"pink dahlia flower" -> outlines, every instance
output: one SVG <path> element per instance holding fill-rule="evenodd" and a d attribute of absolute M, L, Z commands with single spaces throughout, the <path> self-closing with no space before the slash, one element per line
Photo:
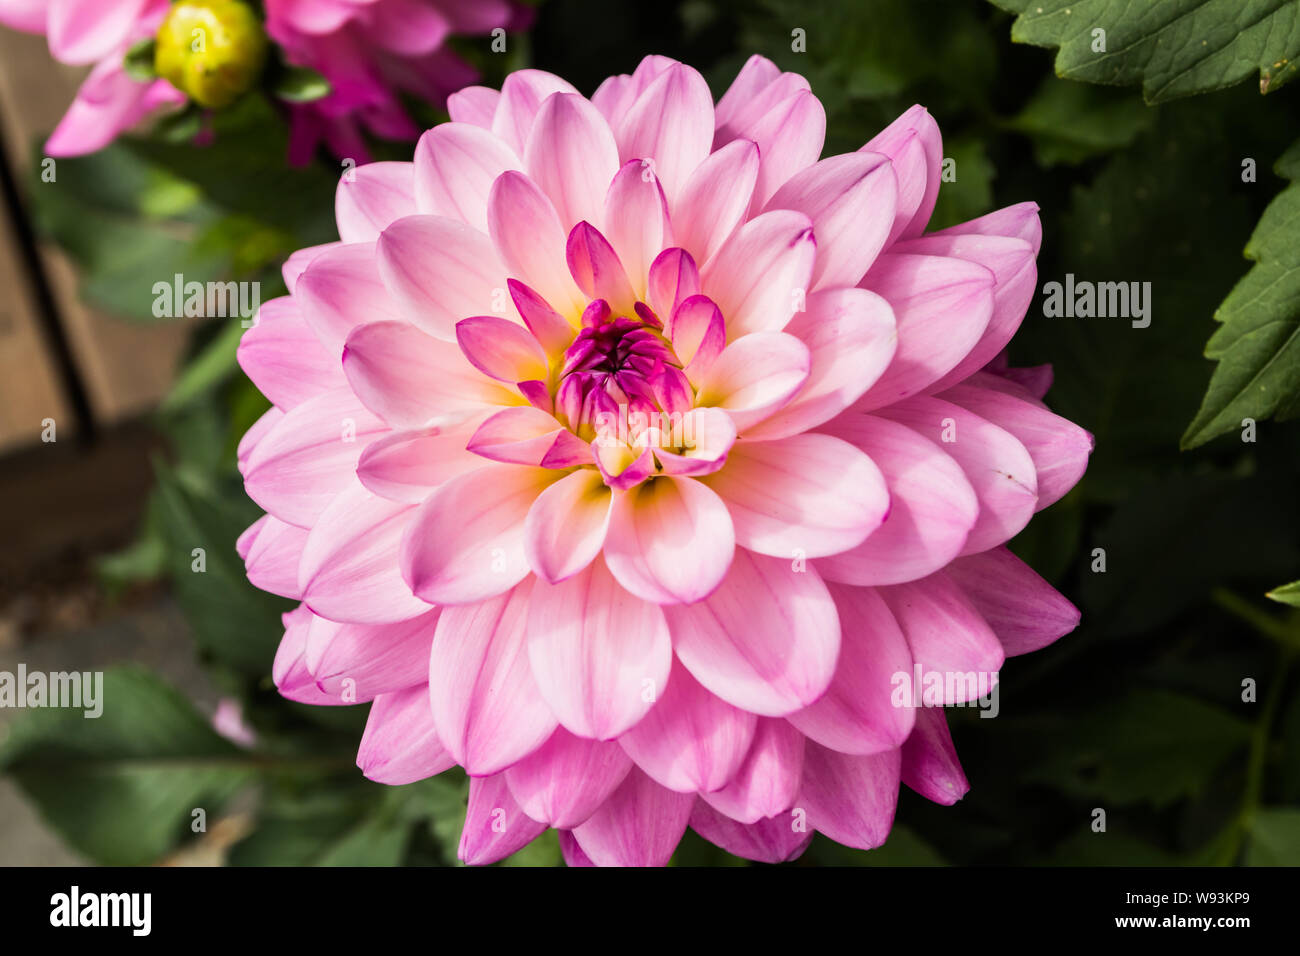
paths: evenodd
<path fill-rule="evenodd" d="M 317 70 L 329 80 L 332 92 L 318 101 L 289 106 L 293 114 L 290 153 L 294 162 L 305 162 L 322 139 L 336 154 L 366 162 L 363 129 L 383 138 L 413 140 L 420 134 L 400 103 L 402 93 L 441 105 L 449 93 L 475 80 L 474 70 L 443 45 L 451 34 L 481 35 L 498 28 L 523 28 L 528 12 L 506 0 L 264 0 L 267 33 L 281 46 L 288 62 Z M 168 11 L 170 0 L 0 0 L 0 25 L 47 36 L 52 57 L 71 65 L 95 65 L 45 147 L 51 156 L 79 155 L 100 149 L 157 107 L 184 103 L 186 96 L 165 80 L 140 81 L 126 74 L 123 59 L 131 45 L 156 33 Z"/>
<path fill-rule="evenodd" d="M 51 55 L 60 62 L 72 65 L 94 65 L 73 102 L 45 144 L 46 154 L 57 157 L 78 155 L 99 150 L 158 107 L 183 104 L 185 96 L 165 80 L 139 81 L 126 74 L 123 57 L 133 44 L 154 34 L 166 15 L 170 0 L 0 0 L 0 24 L 26 32 L 46 35 Z"/>
<path fill-rule="evenodd" d="M 331 82 L 332 92 L 320 100 L 292 106 L 290 159 L 299 164 L 307 162 L 321 140 L 337 155 L 361 163 L 369 160 L 362 130 L 386 139 L 415 140 L 421 131 L 408 116 L 399 98 L 405 93 L 423 101 L 441 105 L 449 94 L 476 80 L 475 70 L 444 46 L 450 35 L 485 35 L 498 28 L 521 29 L 527 25 L 529 11 L 506 0 L 265 0 L 268 35 L 279 44 L 290 62 L 317 70 Z"/>
<path fill-rule="evenodd" d="M 939 699 L 898 693 L 900 676 L 995 675 L 1006 656 L 1040 649 L 1077 625 L 1078 611 L 1003 546 L 1037 511 L 1061 497 L 1083 474 L 1092 438 L 1043 405 L 1044 374 L 990 370 L 1022 319 L 1035 284 L 1040 225 L 1032 203 L 923 236 L 940 184 L 941 136 L 929 114 L 916 106 L 855 153 L 822 159 L 824 111 L 805 80 L 755 56 L 716 105 L 701 75 L 682 63 L 651 56 L 586 99 L 559 77 L 527 69 L 508 76 L 500 93 L 474 87 L 450 97 L 451 121 L 423 134 L 413 163 L 372 163 L 337 191 L 338 242 L 296 253 L 284 267 L 291 295 L 269 302 L 239 348 L 242 367 L 275 405 L 244 439 L 238 457 L 249 495 L 269 512 L 238 543 L 253 583 L 295 600 L 273 673 L 284 696 L 321 705 L 373 700 L 357 763 L 372 780 L 401 785 L 461 765 L 472 779 L 459 857 L 474 864 L 498 860 L 553 826 L 570 864 L 665 864 L 687 826 L 728 851 L 768 863 L 798 857 L 816 830 L 849 847 L 879 847 L 890 831 L 900 782 L 945 805 L 967 790 L 940 705 L 965 702 L 988 688 L 949 680 Z"/>

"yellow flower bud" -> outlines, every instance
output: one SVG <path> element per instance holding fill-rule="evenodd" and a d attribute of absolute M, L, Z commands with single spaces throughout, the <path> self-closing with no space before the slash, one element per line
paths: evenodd
<path fill-rule="evenodd" d="M 172 5 L 158 32 L 155 54 L 155 68 L 158 75 L 167 80 L 201 106 L 215 108 L 228 106 L 256 83 L 266 58 L 267 40 L 259 16 L 242 0 L 180 0 Z"/>

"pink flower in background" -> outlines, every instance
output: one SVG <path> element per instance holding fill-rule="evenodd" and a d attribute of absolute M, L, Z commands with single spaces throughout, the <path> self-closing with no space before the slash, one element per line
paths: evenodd
<path fill-rule="evenodd" d="M 70 107 L 49 138 L 44 149 L 48 155 L 57 157 L 78 155 L 99 150 L 158 107 L 181 105 L 186 97 L 163 79 L 141 82 L 126 74 L 123 59 L 130 46 L 156 32 L 167 12 L 170 0 L 0 0 L 0 24 L 31 33 L 46 35 L 51 55 L 59 62 L 76 66 L 93 65 Z"/>
<path fill-rule="evenodd" d="M 268 35 L 282 47 L 289 62 L 317 70 L 330 81 L 332 93 L 316 102 L 290 106 L 293 115 L 290 148 L 291 162 L 306 163 L 322 139 L 335 154 L 362 163 L 370 160 L 362 130 L 386 139 L 415 140 L 421 131 L 402 108 L 401 93 L 441 106 L 449 94 L 476 80 L 476 71 L 444 46 L 451 35 L 485 35 L 498 28 L 525 29 L 532 12 L 507 0 L 265 0 Z"/>
<path fill-rule="evenodd" d="M 528 11 L 505 0 L 265 0 L 267 32 L 283 49 L 287 62 L 319 71 L 328 79 L 333 90 L 319 101 L 293 105 L 290 153 L 293 162 L 304 163 L 321 140 L 334 151 L 359 163 L 368 160 L 362 131 L 386 138 L 413 140 L 420 134 L 400 104 L 401 93 L 440 105 L 451 92 L 476 79 L 474 70 L 444 46 L 451 34 L 484 35 L 496 28 L 523 28 L 528 24 Z M 122 60 L 133 43 L 154 35 L 167 13 L 170 0 L 0 0 L 0 25 L 47 36 L 52 57 L 63 63 L 94 66 L 70 108 L 48 141 L 45 151 L 52 156 L 78 155 L 98 150 L 160 106 L 180 106 L 187 97 L 165 80 L 139 81 L 126 74 Z"/>
<path fill-rule="evenodd" d="M 587 99 L 558 77 L 529 69 L 511 74 L 500 92 L 471 87 L 449 98 L 452 121 L 423 134 L 413 162 L 364 165 L 337 192 L 339 242 L 295 253 L 284 268 L 291 295 L 267 303 L 240 345 L 241 366 L 276 406 L 246 435 L 238 455 L 248 494 L 268 511 L 238 542 L 252 582 L 302 603 L 289 614 L 273 677 L 285 697 L 318 705 L 373 701 L 357 762 L 370 779 L 400 785 L 461 765 L 472 778 L 459 856 L 471 864 L 498 860 L 554 826 L 570 864 L 665 864 L 687 826 L 732 853 L 770 863 L 798 857 L 816 830 L 849 847 L 879 847 L 890 832 L 900 782 L 945 805 L 968 790 L 940 707 L 898 691 L 898 675 L 995 675 L 1005 657 L 1044 647 L 1078 624 L 1077 610 L 1003 546 L 1037 511 L 1062 497 L 1084 472 L 1092 437 L 1042 404 L 1047 370 L 1007 370 L 1001 356 L 1033 296 L 1040 225 L 1032 202 L 923 236 L 939 190 L 942 149 L 935 121 L 915 106 L 857 152 L 820 160 L 826 118 L 805 80 L 755 56 L 716 105 L 695 69 L 652 56 Z M 966 702 L 985 690 L 947 680 L 942 704 Z"/>

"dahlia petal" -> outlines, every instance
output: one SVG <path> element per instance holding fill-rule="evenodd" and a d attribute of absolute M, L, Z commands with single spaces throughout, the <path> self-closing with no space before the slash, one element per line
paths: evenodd
<path fill-rule="evenodd" d="M 1008 657 L 1041 649 L 1077 627 L 1081 616 L 1077 608 L 1030 567 L 1005 548 L 995 548 L 986 552 L 958 559 L 944 571 L 959 587 L 996 635 Z"/>
<path fill-rule="evenodd" d="M 264 591 L 295 600 L 302 599 L 298 583 L 298 565 L 308 534 L 306 530 L 280 521 L 267 514 L 258 523 L 258 533 L 248 544 L 244 559 L 249 582 Z"/>
<path fill-rule="evenodd" d="M 979 504 L 978 516 L 961 553 L 974 554 L 1004 543 L 1027 526 L 1037 506 L 1037 479 L 1033 462 L 1026 448 L 1008 432 L 955 404 L 926 396 L 915 396 L 875 412 L 881 417 L 906 425 L 933 442 L 958 463 L 976 494 Z"/>
<path fill-rule="evenodd" d="M 414 198 L 419 212 L 458 220 L 484 234 L 488 234 L 488 199 L 493 182 L 503 172 L 523 168 L 520 159 L 505 143 L 486 129 L 468 123 L 450 122 L 433 127 L 422 135 L 415 150 L 413 180 Z"/>
<path fill-rule="evenodd" d="M 385 228 L 398 219 L 416 212 L 414 175 L 412 164 L 405 162 L 375 162 L 356 167 L 348 177 L 341 177 L 336 189 L 335 212 L 340 239 L 346 243 L 368 243 L 376 241 Z"/>
<path fill-rule="evenodd" d="M 300 304 L 302 316 L 333 357 L 339 356 L 350 332 L 359 325 L 374 322 L 402 320 L 402 307 L 388 292 L 381 277 L 374 243 L 360 244 L 341 244 L 322 251 L 311 259 L 294 286 L 294 295 Z"/>
<path fill-rule="evenodd" d="M 790 210 L 774 210 L 751 219 L 734 232 L 703 270 L 701 278 L 704 290 L 718 305 L 726 319 L 729 340 L 734 341 L 749 333 L 760 331 L 781 331 L 803 304 L 810 282 L 817 249 L 810 219 L 802 213 Z"/>
<path fill-rule="evenodd" d="M 890 243 L 900 236 L 911 237 L 920 235 L 929 221 L 939 193 L 943 158 L 941 134 L 937 124 L 923 106 L 915 105 L 901 115 L 884 130 L 862 147 L 861 152 L 872 152 L 887 155 L 893 162 L 899 185 L 899 195 L 895 227 L 891 230 Z"/>
<path fill-rule="evenodd" d="M 476 421 L 472 419 L 468 424 L 449 430 L 434 427 L 393 432 L 369 444 L 358 461 L 356 474 L 362 484 L 376 494 L 397 502 L 419 505 L 433 488 L 462 473 L 482 467 L 482 458 L 467 450 L 466 445 L 476 426 Z"/>
<path fill-rule="evenodd" d="M 818 573 L 810 566 L 796 571 L 790 562 L 737 549 L 729 572 L 720 586 L 696 607 L 669 605 L 665 609 L 675 651 L 681 662 L 701 684 L 728 703 L 763 716 L 784 716 L 808 705 L 824 693 L 833 676 L 840 645 L 840 625 L 833 601 Z"/>
<path fill-rule="evenodd" d="M 817 97 L 807 90 L 800 90 L 777 104 L 751 123 L 742 123 L 738 131 L 740 136 L 753 140 L 758 146 L 761 158 L 759 171 L 750 211 L 757 211 L 795 174 L 816 162 L 824 146 L 826 126 L 825 110 Z"/>
<path fill-rule="evenodd" d="M 854 756 L 835 752 L 810 741 L 806 745 L 802 786 L 796 805 L 806 811 L 808 823 L 835 842 L 859 849 L 871 849 L 882 845 L 888 837 L 896 810 L 902 754 L 897 749 L 866 756 Z"/>
<path fill-rule="evenodd" d="M 890 254 L 881 255 L 860 285 L 884 297 L 893 309 L 897 324 L 898 346 L 892 363 L 861 399 L 858 406 L 865 411 L 881 407 L 917 393 L 939 381 L 967 355 L 983 335 L 992 315 L 994 278 L 989 270 L 975 263 L 949 257 Z"/>
<path fill-rule="evenodd" d="M 326 251 L 336 248 L 343 244 L 337 241 L 318 245 L 305 247 L 290 253 L 281 268 L 282 276 L 289 293 L 295 292 L 298 280 L 307 267 L 317 256 Z"/>
<path fill-rule="evenodd" d="M 905 426 L 851 410 L 823 426 L 824 430 L 853 444 L 869 455 L 884 475 L 890 493 L 891 509 L 883 525 L 861 544 L 852 550 L 818 560 L 818 569 L 829 580 L 858 585 L 888 584 L 921 578 L 946 565 L 960 553 L 978 517 L 978 500 L 960 466 L 935 444 Z"/>
<path fill-rule="evenodd" d="M 757 96 L 781 75 L 780 69 L 769 59 L 758 54 L 753 54 L 748 59 L 715 107 L 715 121 L 718 128 L 723 129 L 737 114 L 754 101 Z"/>
<path fill-rule="evenodd" d="M 672 209 L 673 232 L 676 243 L 690 251 L 698 262 L 707 263 L 742 222 L 750 205 L 759 170 L 759 149 L 752 140 L 738 139 L 728 143 L 701 162 L 684 184 Z"/>
<path fill-rule="evenodd" d="M 557 834 L 562 854 L 567 867 L 594 867 L 595 865 L 581 848 L 570 830 L 558 830 Z"/>
<path fill-rule="evenodd" d="M 991 374 L 987 377 L 994 378 L 1000 377 L 1008 384 L 1018 386 L 1020 391 L 1006 390 L 1011 394 L 1025 393 L 1020 397 L 1032 399 L 1040 403 L 1052 385 L 1053 377 L 1052 365 L 1048 363 L 1032 367 L 1006 368 L 996 375 Z M 985 384 L 975 381 L 982 373 L 977 373 L 968 380 L 971 384 Z"/>
<path fill-rule="evenodd" d="M 952 805 L 968 792 L 969 784 L 960 765 L 951 737 L 943 707 L 922 707 L 916 709 L 916 727 L 902 748 L 901 779 L 907 786 L 927 799 L 942 805 Z"/>
<path fill-rule="evenodd" d="M 511 276 L 517 278 L 539 294 L 552 308 L 571 318 L 581 314 L 587 302 L 569 274 L 565 253 L 567 233 L 552 202 L 536 183 L 522 173 L 505 172 L 496 180 L 490 193 L 488 215 L 490 235 L 501 260 Z"/>
<path fill-rule="evenodd" d="M 597 437 L 591 444 L 592 455 L 606 484 L 612 488 L 625 492 L 639 485 L 655 471 L 655 458 L 649 446 L 639 449 L 626 444 L 616 438 L 603 440 Z"/>
<path fill-rule="evenodd" d="M 495 413 L 480 425 L 468 442 L 467 449 L 477 455 L 493 461 L 535 466 L 542 466 L 547 460 L 551 451 L 566 435 L 573 437 L 555 417 L 532 406 L 517 406 Z M 582 449 L 590 447 L 574 439 Z"/>
<path fill-rule="evenodd" d="M 967 409 L 1012 434 L 1025 448 L 1033 461 L 1037 478 L 1038 497 L 1036 510 L 1041 510 L 1064 496 L 1082 477 L 1094 444 L 1092 436 L 1082 428 L 1040 406 L 999 391 L 964 383 L 940 394 L 941 398 Z"/>
<path fill-rule="evenodd" d="M 349 335 L 343 354 L 342 368 L 356 395 L 365 406 L 395 428 L 410 429 L 434 425 L 452 426 L 489 409 L 518 401 L 515 394 L 477 372 L 453 344 L 435 338 L 404 322 L 381 322 L 360 326 Z"/>
<path fill-rule="evenodd" d="M 512 590 L 529 572 L 524 546 L 524 520 L 531 505 L 544 488 L 559 477 L 555 472 L 523 466 L 490 464 L 483 468 L 457 475 L 441 485 L 419 506 L 400 547 L 399 560 L 403 576 L 417 596 L 432 604 L 469 604 Z"/>
<path fill-rule="evenodd" d="M 511 278 L 506 284 L 516 308 L 527 327 L 550 358 L 560 358 L 573 339 L 574 327 L 550 306 L 542 297 L 526 285 Z"/>
<path fill-rule="evenodd" d="M 636 298 L 644 302 L 647 294 L 647 277 L 656 256 L 667 246 L 672 245 L 672 230 L 669 223 L 667 201 L 662 188 L 652 169 L 638 159 L 625 164 L 614 178 L 606 195 L 604 213 L 607 236 L 626 272 Z"/>
<path fill-rule="evenodd" d="M 42 35 L 47 29 L 49 0 L 8 0 L 0 9 L 0 24 L 22 32 Z"/>
<path fill-rule="evenodd" d="M 452 122 L 470 124 L 490 131 L 501 95 L 500 91 L 480 86 L 467 86 L 447 97 L 447 109 Z"/>
<path fill-rule="evenodd" d="M 488 236 L 463 222 L 443 216 L 413 215 L 400 220 L 385 229 L 377 244 L 378 270 L 386 287 L 401 305 L 407 320 L 430 336 L 449 341 L 454 340 L 456 323 L 462 318 L 491 312 L 505 294 L 505 268 Z"/>
<path fill-rule="evenodd" d="M 368 779 L 387 785 L 402 785 L 437 775 L 455 765 L 455 760 L 442 746 L 433 723 L 427 685 L 422 683 L 402 690 L 378 695 L 373 702 L 357 755 L 357 765 Z"/>
<path fill-rule="evenodd" d="M 1036 289 L 1037 272 L 1033 247 L 1024 239 L 970 235 L 940 235 L 936 234 L 898 243 L 890 251 L 901 254 L 935 255 L 967 260 L 983 266 L 993 273 L 995 281 L 991 319 L 982 336 L 967 355 L 933 387 L 936 391 L 961 382 L 1001 353 L 1021 324 Z"/>
<path fill-rule="evenodd" d="M 434 609 L 409 620 L 395 624 L 343 624 L 316 617 L 309 628 L 304 659 L 306 666 L 319 686 L 328 693 L 361 701 L 427 683 L 428 658 L 439 611 Z"/>
<path fill-rule="evenodd" d="M 916 717 L 910 698 L 899 707 L 893 698 L 895 674 L 912 675 L 913 658 L 906 640 L 891 612 L 875 589 L 832 584 L 827 586 L 835 602 L 841 625 L 841 651 L 835 674 L 825 694 L 806 708 L 787 716 L 789 723 L 818 744 L 841 753 L 867 755 L 900 747 L 912 731 Z"/>
<path fill-rule="evenodd" d="M 560 726 L 542 747 L 504 772 L 512 795 L 523 811 L 533 818 L 557 829 L 567 829 L 579 825 L 592 816 L 624 780 L 634 764 L 618 744 L 577 737 Z"/>
<path fill-rule="evenodd" d="M 882 524 L 889 510 L 890 496 L 882 473 L 866 454 L 841 439 L 819 434 L 802 434 L 766 442 L 741 442 L 731 449 L 726 467 L 702 480 L 726 503 L 735 528 L 737 544 L 758 553 L 783 558 L 820 557 L 850 549 L 863 541 Z"/>
<path fill-rule="evenodd" d="M 125 72 L 121 59 L 112 55 L 96 64 L 79 88 L 73 101 L 45 143 L 44 150 L 51 157 L 62 157 L 83 155 L 107 146 L 121 133 L 135 125 L 157 107 L 165 105 L 177 105 L 184 102 L 184 95 L 162 79 L 147 84 L 139 82 Z"/>
<path fill-rule="evenodd" d="M 680 302 L 671 314 L 672 318 L 666 331 L 673 345 L 675 353 L 693 384 L 699 384 L 726 345 L 725 321 L 716 304 L 705 295 L 693 295 Z"/>
<path fill-rule="evenodd" d="M 504 773 L 499 773 L 491 776 L 472 777 L 470 781 L 466 816 L 457 852 L 458 859 L 469 865 L 486 865 L 497 861 L 523 848 L 545 830 L 546 826 L 526 815 L 511 796 Z"/>
<path fill-rule="evenodd" d="M 299 565 L 299 583 L 305 603 L 321 616 L 334 620 L 378 625 L 408 620 L 429 611 L 428 605 L 414 596 L 391 557 L 415 514 L 415 508 L 376 496 L 354 479 L 324 510 L 307 538 Z"/>
<path fill-rule="evenodd" d="M 528 622 L 528 650 L 533 674 L 542 695 L 565 728 L 580 736 L 609 741 L 641 720 L 654 702 L 653 692 L 667 681 L 672 655 L 668 629 L 661 608 L 623 591 L 601 561 L 595 561 L 577 574 L 554 586 L 540 581 L 534 587 Z"/>
<path fill-rule="evenodd" d="M 717 408 L 692 408 L 681 417 L 680 429 L 673 429 L 673 439 L 680 435 L 691 445 L 681 454 L 667 451 L 663 448 L 656 448 L 655 455 L 663 474 L 673 476 L 701 476 L 718 472 L 726 463 L 737 436 L 735 424 L 729 414 Z"/>
<path fill-rule="evenodd" d="M 719 790 L 731 781 L 747 755 L 754 737 L 756 717 L 719 699 L 704 688 L 679 663 L 674 666 L 665 688 L 659 681 L 659 699 L 638 723 L 619 738 L 618 742 L 645 774 L 669 790 L 686 793 Z"/>
<path fill-rule="evenodd" d="M 585 220 L 600 229 L 603 225 L 603 208 L 606 191 L 620 167 L 618 148 L 608 124 L 592 104 L 579 94 L 557 93 L 546 98 L 537 114 L 523 153 L 526 168 L 531 178 L 550 198 L 566 232 L 579 222 Z"/>
<path fill-rule="evenodd" d="M 605 300 L 617 314 L 629 314 L 633 308 L 636 300 L 625 270 L 613 248 L 603 235 L 588 222 L 582 221 L 573 227 L 566 242 L 566 258 L 569 270 L 578 286 L 588 298 Z"/>
<path fill-rule="evenodd" d="M 1011 237 L 1023 239 L 1029 242 L 1036 257 L 1040 249 L 1042 236 L 1041 222 L 1038 215 L 1039 207 L 1035 202 L 1022 202 L 993 212 L 981 217 L 934 232 L 932 236 L 978 235 Z"/>
<path fill-rule="evenodd" d="M 506 319 L 493 316 L 475 316 L 459 321 L 456 326 L 456 338 L 462 352 L 471 364 L 486 375 L 503 382 L 512 383 L 546 379 L 548 372 L 547 356 L 536 338 L 526 329 Z"/>
<path fill-rule="evenodd" d="M 525 549 L 529 565 L 539 577 L 553 584 L 570 577 L 589 565 L 601 551 L 607 533 L 612 505 L 612 493 L 597 470 L 581 469 L 566 476 L 542 492 L 529 509 L 525 522 Z"/>
<path fill-rule="evenodd" d="M 726 507 L 717 495 L 694 478 L 661 477 L 615 496 L 604 551 L 610 569 L 623 587 L 645 600 L 661 604 L 692 603 L 711 593 L 728 573 L 734 549 L 734 531 Z"/>
<path fill-rule="evenodd" d="M 878 589 L 879 593 L 893 614 L 904 634 L 916 665 L 920 666 L 923 685 L 913 691 L 927 705 L 931 702 L 929 694 L 938 692 L 929 683 L 935 674 L 943 679 L 943 704 L 948 705 L 976 700 L 991 691 L 1006 655 L 995 634 L 960 588 L 942 571 L 925 579 Z"/>
<path fill-rule="evenodd" d="M 806 310 L 796 315 L 784 331 L 800 339 L 809 350 L 811 358 L 809 376 L 803 387 L 788 404 L 746 431 L 747 440 L 765 440 L 791 436 L 814 428 L 828 421 L 858 400 L 879 377 L 892 360 L 898 344 L 893 310 L 884 299 L 863 289 L 827 289 L 809 296 Z"/>
<path fill-rule="evenodd" d="M 526 581 L 513 589 L 476 604 L 442 608 L 429 660 L 429 688 L 434 721 L 443 744 L 471 776 L 489 776 L 509 767 L 541 746 L 553 733 L 558 723 L 540 694 L 529 667 L 525 636 L 531 581 Z"/>
<path fill-rule="evenodd" d="M 124 0 L 120 2 L 104 4 L 80 2 L 73 0 L 49 0 L 46 27 L 50 52 L 59 62 L 80 65 L 102 60 L 111 54 L 127 40 L 144 13 L 147 0 Z"/>
<path fill-rule="evenodd" d="M 246 475 L 248 460 L 254 450 L 270 432 L 277 423 L 285 417 L 285 412 L 278 408 L 273 406 L 259 417 L 240 440 L 236 452 L 236 464 L 241 475 Z"/>
<path fill-rule="evenodd" d="M 730 414 L 742 436 L 748 428 L 771 416 L 791 401 L 808 380 L 811 366 L 811 355 L 803 342 L 791 335 L 781 332 L 755 332 L 735 341 L 724 349 L 701 377 L 696 400 L 699 405 L 723 408 Z"/>
<path fill-rule="evenodd" d="M 315 705 L 335 706 L 345 703 L 340 698 L 327 694 L 318 688 L 305 664 L 304 657 L 307 633 L 314 615 L 306 606 L 301 606 L 281 616 L 286 630 L 277 650 L 272 667 L 272 679 L 281 696 L 300 703 Z"/>
<path fill-rule="evenodd" d="M 659 74 L 613 124 L 621 160 L 625 163 L 635 159 L 653 160 L 654 170 L 668 197 L 676 198 L 690 175 L 710 153 L 714 130 L 713 100 L 707 83 L 698 71 L 682 63 L 674 63 Z"/>
<path fill-rule="evenodd" d="M 689 822 L 690 827 L 707 840 L 734 855 L 759 862 L 774 864 L 791 861 L 802 855 L 812 840 L 813 833 L 797 830 L 793 814 L 783 813 L 770 819 L 763 819 L 750 823 L 740 823 L 718 812 L 702 799 L 695 803 Z"/>
<path fill-rule="evenodd" d="M 727 785 L 719 790 L 699 794 L 709 806 L 742 825 L 756 823 L 789 810 L 798 794 L 802 772 L 804 736 L 786 721 L 777 718 L 759 717 L 756 723 L 753 741 L 745 758 Z"/>
<path fill-rule="evenodd" d="M 242 335 L 237 351 L 239 365 L 261 392 L 276 405 L 287 410 L 320 393 L 346 384 L 337 355 L 331 357 L 302 316 L 298 304 L 287 295 L 262 303 L 253 326 Z"/>
<path fill-rule="evenodd" d="M 675 247 L 666 249 L 655 258 L 651 266 L 648 283 L 649 306 L 659 315 L 671 317 L 682 303 L 700 293 L 700 276 L 694 260 L 684 249 Z"/>
<path fill-rule="evenodd" d="M 544 101 L 553 94 L 559 92 L 577 94 L 576 88 L 558 76 L 540 70 L 526 69 L 512 72 L 504 80 L 491 125 L 492 132 L 507 143 L 518 155 L 523 156 L 536 117 Z"/>
<path fill-rule="evenodd" d="M 859 152 L 829 157 L 794 174 L 766 203 L 765 210 L 788 209 L 804 213 L 809 217 L 818 240 L 818 251 L 811 282 L 811 289 L 854 286 L 862 279 L 884 246 L 892 226 L 898 187 L 890 161 L 881 154 Z"/>
<path fill-rule="evenodd" d="M 677 793 L 660 786 L 643 773 L 634 768 L 611 796 L 588 820 L 570 831 L 585 857 L 598 866 L 665 866 L 685 831 L 695 798 L 690 794 Z"/>
<path fill-rule="evenodd" d="M 327 391 L 301 404 L 279 418 L 249 452 L 244 465 L 245 490 L 256 503 L 281 520 L 306 528 L 313 527 L 322 511 L 351 480 L 359 457 L 369 440 L 386 430 L 384 423 L 362 406 L 348 388 Z"/>

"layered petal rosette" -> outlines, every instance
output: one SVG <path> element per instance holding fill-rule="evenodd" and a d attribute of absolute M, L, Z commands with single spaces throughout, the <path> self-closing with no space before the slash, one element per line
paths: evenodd
<path fill-rule="evenodd" d="M 221 51 L 200 67 L 185 92 L 163 78 L 141 79 L 128 73 L 124 58 L 134 43 L 156 36 L 172 8 L 172 0 L 0 0 L 0 25 L 47 36 L 51 55 L 61 63 L 94 66 L 45 148 L 51 156 L 79 155 L 99 150 L 157 108 L 184 104 L 187 92 L 203 105 L 224 105 L 255 83 L 260 64 L 268 33 L 288 63 L 319 71 L 331 85 L 329 94 L 312 102 L 290 104 L 291 122 L 290 156 L 296 163 L 306 162 L 321 141 L 338 155 L 362 163 L 369 156 L 363 132 L 390 139 L 415 140 L 420 132 L 401 105 L 402 94 L 440 105 L 450 92 L 476 80 L 475 71 L 446 46 L 452 35 L 485 35 L 497 29 L 523 29 L 531 18 L 528 9 L 509 0 L 264 0 L 265 24 L 249 27 L 242 21 L 256 18 L 251 5 L 233 0 L 186 0 L 176 41 L 160 62 L 162 76 L 187 75 L 166 65 L 188 52 L 192 27 L 211 32 L 213 46 L 235 46 L 221 61 Z M 226 79 L 237 83 L 234 89 L 207 96 Z"/>
<path fill-rule="evenodd" d="M 1035 205 L 1025 204 L 925 235 L 940 183 L 941 139 L 932 117 L 916 106 L 855 153 L 822 159 L 824 111 L 805 80 L 755 56 L 717 103 L 691 66 L 652 56 L 587 99 L 559 77 L 527 69 L 508 76 L 500 92 L 472 87 L 449 98 L 452 121 L 423 134 L 413 163 L 370 163 L 337 191 L 338 242 L 296 253 L 284 267 L 291 295 L 267 303 L 239 348 L 242 367 L 274 404 L 239 449 L 248 494 L 269 512 L 239 542 L 252 582 L 296 601 L 273 670 L 278 688 L 293 700 L 322 704 L 374 701 L 357 762 L 370 779 L 400 785 L 461 765 L 472 779 L 459 856 L 471 864 L 498 860 L 553 826 L 571 864 L 665 864 L 687 827 L 735 854 L 769 863 L 797 858 L 816 830 L 849 847 L 878 847 L 890 831 L 900 782 L 945 805 L 967 791 L 942 710 L 989 689 L 949 680 L 937 700 L 899 693 L 899 675 L 995 675 L 1006 656 L 1042 648 L 1076 626 L 1078 611 L 1003 545 L 1082 476 L 1092 438 L 1043 405 L 1044 370 L 1008 370 L 1000 357 L 1032 297 L 1040 230 Z"/>

